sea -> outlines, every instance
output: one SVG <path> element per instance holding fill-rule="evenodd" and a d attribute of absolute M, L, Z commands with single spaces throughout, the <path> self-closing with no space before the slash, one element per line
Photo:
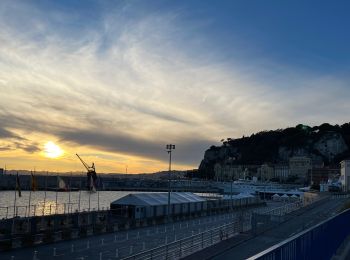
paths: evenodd
<path fill-rule="evenodd" d="M 67 213 L 89 211 L 100 209 L 101 210 L 107 209 L 110 207 L 110 203 L 120 198 L 132 193 L 141 193 L 134 191 L 101 191 L 93 193 L 81 190 L 83 191 L 60 192 L 50 191 L 22 191 L 20 198 L 17 191 L 0 191 L 0 219 L 7 218 L 11 218 L 15 216 L 23 217 L 30 216 L 36 216 Z"/>

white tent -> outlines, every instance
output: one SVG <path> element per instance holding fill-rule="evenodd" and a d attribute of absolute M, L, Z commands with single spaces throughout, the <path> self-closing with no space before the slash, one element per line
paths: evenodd
<path fill-rule="evenodd" d="M 280 197 L 277 193 L 272 196 L 272 200 L 277 201 L 281 200 L 280 199 Z"/>
<path fill-rule="evenodd" d="M 123 205 L 144 206 L 149 206 L 168 205 L 168 193 L 137 193 L 135 194 L 130 194 L 110 203 L 113 205 Z M 203 202 L 206 200 L 201 197 L 192 193 L 186 192 L 171 192 L 170 195 L 170 204 L 188 203 Z"/>
<path fill-rule="evenodd" d="M 283 194 L 281 197 L 283 201 L 289 200 L 290 197 L 286 194 Z"/>

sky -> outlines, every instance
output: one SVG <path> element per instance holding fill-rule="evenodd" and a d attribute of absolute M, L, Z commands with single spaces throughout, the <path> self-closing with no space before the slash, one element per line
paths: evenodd
<path fill-rule="evenodd" d="M 167 170 L 169 156 L 165 148 L 166 143 L 177 145 L 172 155 L 174 169 L 181 170 L 197 168 L 206 150 L 212 145 L 219 145 L 221 139 L 243 137 L 259 131 L 289 127 L 301 123 L 312 126 L 324 123 L 341 124 L 349 121 L 350 99 L 350 5 L 349 1 L 272 1 L 244 0 L 220 1 L 199 0 L 159 1 L 153 0 L 139 1 L 17 0 L 1 0 L 0 8 L 0 166 L 9 169 L 32 169 L 54 171 L 84 171 L 75 154 L 79 154 L 88 164 L 95 163 L 97 172 L 143 173 Z"/>

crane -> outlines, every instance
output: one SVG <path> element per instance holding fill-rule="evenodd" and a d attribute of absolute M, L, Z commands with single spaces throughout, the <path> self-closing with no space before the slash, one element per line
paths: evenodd
<path fill-rule="evenodd" d="M 96 191 L 96 186 L 97 176 L 94 163 L 92 163 L 92 166 L 90 166 L 84 162 L 82 158 L 77 154 L 76 154 L 79 159 L 82 163 L 86 169 L 87 171 L 87 188 L 91 191 L 93 192 Z"/>

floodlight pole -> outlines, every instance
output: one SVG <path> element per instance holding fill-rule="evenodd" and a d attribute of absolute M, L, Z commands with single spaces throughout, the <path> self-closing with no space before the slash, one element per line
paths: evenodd
<path fill-rule="evenodd" d="M 170 217 L 170 197 L 171 183 L 170 176 L 171 178 L 170 172 L 171 174 L 171 167 L 172 155 L 171 157 L 172 153 L 172 150 L 175 149 L 175 145 L 171 144 L 167 144 L 169 145 L 166 145 L 166 148 L 169 155 L 169 163 L 168 180 L 168 210 L 167 214 L 169 219 Z"/>

